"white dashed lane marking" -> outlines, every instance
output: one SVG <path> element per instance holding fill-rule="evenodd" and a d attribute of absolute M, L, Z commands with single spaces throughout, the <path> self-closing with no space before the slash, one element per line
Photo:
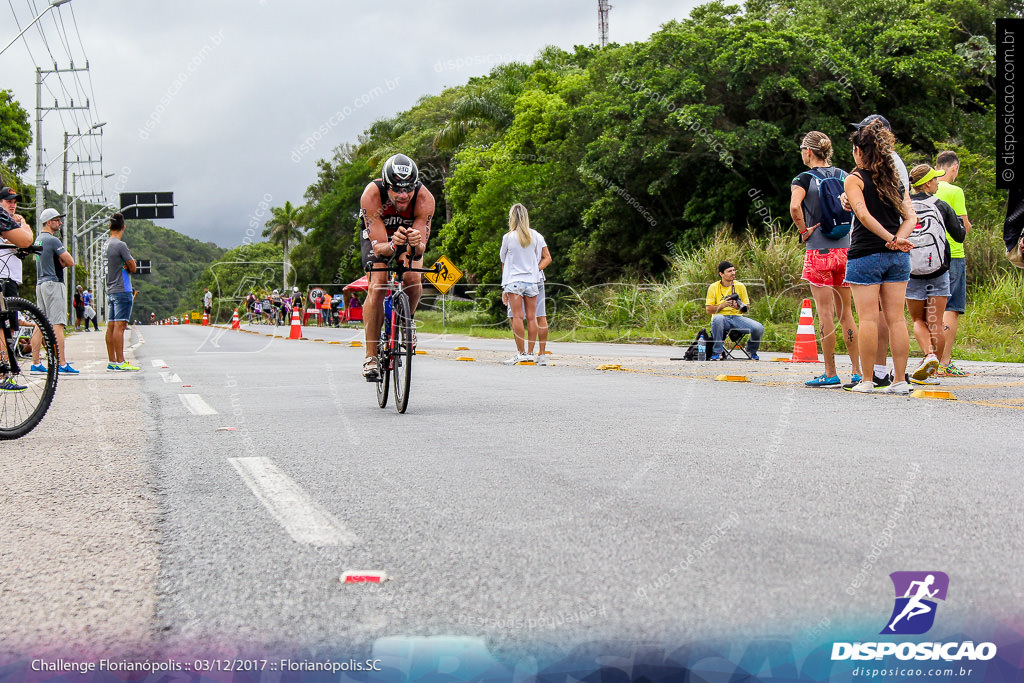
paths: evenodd
<path fill-rule="evenodd" d="M 197 394 L 179 394 L 179 398 L 184 406 L 188 409 L 191 414 L 196 415 L 214 415 L 218 414 L 216 410 L 208 404 Z"/>
<path fill-rule="evenodd" d="M 254 494 L 294 540 L 300 543 L 318 546 L 344 545 L 351 546 L 359 541 L 357 536 L 329 512 L 309 497 L 299 484 L 282 472 L 268 457 L 244 457 L 228 459 Z"/>

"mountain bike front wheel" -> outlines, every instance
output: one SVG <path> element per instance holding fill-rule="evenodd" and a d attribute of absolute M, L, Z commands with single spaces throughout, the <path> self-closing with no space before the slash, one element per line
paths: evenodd
<path fill-rule="evenodd" d="M 14 340 L 14 349 L 5 339 L 2 343 L 7 346 L 6 355 L 0 355 L 0 440 L 15 439 L 25 435 L 37 426 L 49 409 L 55 393 L 58 380 L 58 358 L 56 337 L 51 325 L 40 309 L 34 304 L 21 298 L 6 298 L 6 304 L 9 314 L 16 315 L 21 328 L 30 328 L 41 331 L 40 364 L 45 367 L 45 373 L 34 374 L 30 372 L 31 360 L 22 360 L 16 373 L 12 371 L 12 356 L 16 354 L 18 341 L 13 330 L 9 332 Z"/>

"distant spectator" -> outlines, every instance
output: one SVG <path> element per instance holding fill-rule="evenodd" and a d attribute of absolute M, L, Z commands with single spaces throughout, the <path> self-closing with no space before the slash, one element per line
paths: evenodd
<path fill-rule="evenodd" d="M 84 302 L 82 296 L 83 287 L 78 285 L 73 296 L 73 306 L 76 318 L 75 327 L 76 331 L 80 331 L 84 315 Z"/>
<path fill-rule="evenodd" d="M 61 229 L 63 216 L 54 209 L 48 208 L 43 211 L 40 217 L 42 224 L 41 233 L 37 238 L 35 244 L 42 247 L 42 252 L 36 256 L 37 275 L 36 300 L 52 326 L 57 339 L 58 373 L 68 375 L 76 375 L 80 372 L 74 368 L 66 361 L 64 331 L 68 320 L 67 299 L 67 290 L 64 280 L 64 269 L 74 267 L 75 262 L 55 233 Z M 40 363 L 40 353 L 43 339 L 41 331 L 37 330 L 32 336 L 32 354 L 33 360 L 30 371 L 37 374 L 46 374 L 49 369 Z"/>
<path fill-rule="evenodd" d="M 87 289 L 83 289 L 82 297 L 84 306 L 83 311 L 84 329 L 88 332 L 90 320 L 92 323 L 94 330 L 98 332 L 97 312 L 94 307 L 93 294 Z"/>
<path fill-rule="evenodd" d="M 362 308 L 362 303 L 358 297 L 354 293 L 348 303 L 348 308 Z"/>
<path fill-rule="evenodd" d="M 1003 233 L 1008 258 L 1013 265 L 1019 268 L 1024 268 L 1024 190 L 1017 186 L 1009 191 L 1006 216 Z"/>
<path fill-rule="evenodd" d="M 712 316 L 712 337 L 713 343 L 711 361 L 721 360 L 724 354 L 724 341 L 730 331 L 735 329 L 749 333 L 746 351 L 753 360 L 759 360 L 758 351 L 764 331 L 762 324 L 741 314 L 749 311 L 750 301 L 745 286 L 736 280 L 736 267 L 731 263 L 723 260 L 718 267 L 719 280 L 709 286 L 706 297 L 706 312 Z"/>
<path fill-rule="evenodd" d="M 203 305 L 204 313 L 207 315 L 208 319 L 212 316 L 212 308 L 213 296 L 208 288 L 204 288 Z"/>
<path fill-rule="evenodd" d="M 907 283 L 910 278 L 910 257 L 907 252 L 913 247 L 908 238 L 916 222 L 911 202 L 889 158 L 896 142 L 892 133 L 880 120 L 874 120 L 850 135 L 856 168 L 846 179 L 844 185 L 854 216 L 851 244 L 848 254 L 846 281 L 850 283 L 860 322 L 858 337 L 862 368 L 872 367 L 877 348 L 879 325 L 883 319 L 887 327 L 893 358 L 895 379 L 901 380 L 878 389 L 897 394 L 909 394 L 909 386 L 904 380 L 909 352 L 909 336 L 903 314 Z M 871 392 L 876 390 L 875 382 L 869 379 L 850 388 L 855 392 Z"/>
<path fill-rule="evenodd" d="M 517 353 L 504 364 L 510 365 L 535 361 L 532 351 L 538 332 L 536 316 L 536 305 L 540 282 L 539 258 L 536 244 L 543 239 L 539 232 L 530 228 L 529 216 L 525 206 L 519 203 L 511 207 L 509 214 L 509 229 L 503 236 L 499 255 L 502 266 L 502 302 L 512 308 L 512 325 Z M 526 336 L 530 339 L 529 354 L 526 348 Z"/>
<path fill-rule="evenodd" d="M 962 377 L 969 376 L 968 372 L 956 367 L 952 359 L 952 351 L 957 336 L 959 317 L 965 312 L 967 284 L 966 277 L 966 261 L 963 240 L 958 240 L 952 234 L 948 235 L 951 257 L 949 273 L 950 277 L 950 294 L 943 317 L 945 340 L 937 377 Z M 957 154 L 952 151 L 942 151 L 937 155 L 936 169 L 945 171 L 945 176 L 939 181 L 935 196 L 950 205 L 963 224 L 965 237 L 969 233 L 972 226 L 967 214 L 965 199 L 963 190 L 954 184 L 960 169 L 960 162 Z"/>
<path fill-rule="evenodd" d="M 110 234 L 104 249 L 106 256 L 106 289 L 109 311 L 105 340 L 108 354 L 108 371 L 138 371 L 140 368 L 127 362 L 124 356 L 124 335 L 131 317 L 134 298 L 130 275 L 137 270 L 136 263 L 123 239 L 126 225 L 122 214 L 114 213 L 110 220 Z"/>
<path fill-rule="evenodd" d="M 543 366 L 547 366 L 546 351 L 546 344 L 549 331 L 546 312 L 545 268 L 553 261 L 545 239 L 538 233 L 540 237 L 534 244 L 538 258 L 538 269 L 540 273 L 540 279 L 538 283 L 538 294 L 536 302 L 536 315 L 538 330 L 537 339 L 538 343 L 537 364 Z M 507 306 L 507 316 L 510 320 L 513 316 L 511 306 Z M 527 353 L 532 353 L 533 346 L 532 341 L 528 343 Z"/>
<path fill-rule="evenodd" d="M 835 317 L 838 310 L 845 343 L 852 362 L 852 382 L 860 383 L 860 362 L 850 288 L 845 279 L 847 256 L 851 238 L 848 232 L 837 238 L 826 236 L 819 229 L 822 219 L 820 191 L 822 178 L 835 178 L 841 183 L 848 174 L 832 165 L 833 146 L 829 137 L 820 131 L 811 131 L 802 138 L 800 150 L 802 162 L 812 170 L 801 173 L 791 181 L 790 213 L 805 244 L 805 256 L 802 276 L 810 285 L 821 330 L 821 342 L 826 372 L 804 383 L 810 387 L 841 386 L 835 362 Z"/>
<path fill-rule="evenodd" d="M 940 259 L 943 264 L 928 274 L 916 274 L 912 271 L 906 294 L 907 306 L 913 321 L 915 337 L 925 356 L 909 378 L 910 382 L 917 384 L 938 384 L 932 377 L 939 367 L 945 344 L 945 336 L 942 324 L 947 298 L 950 294 L 950 272 L 951 252 L 950 241 L 943 239 L 947 234 L 962 242 L 966 234 L 964 227 L 950 205 L 934 196 L 938 181 L 946 172 L 921 163 L 910 172 L 911 182 L 916 191 L 911 197 L 921 231 L 916 230 L 910 237 L 916 248 L 912 253 L 912 259 L 927 265 Z M 936 239 L 943 240 L 940 245 Z"/>
<path fill-rule="evenodd" d="M 320 302 L 320 308 L 322 312 L 323 324 L 328 325 L 332 325 L 332 314 L 333 310 L 332 305 L 332 298 L 330 294 L 325 292 L 325 293 Z"/>

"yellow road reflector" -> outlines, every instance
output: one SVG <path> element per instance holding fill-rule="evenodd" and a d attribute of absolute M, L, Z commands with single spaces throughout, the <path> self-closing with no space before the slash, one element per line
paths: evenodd
<path fill-rule="evenodd" d="M 454 350 L 469 350 L 469 348 L 464 346 L 459 346 L 461 347 L 454 347 L 453 351 Z"/>
<path fill-rule="evenodd" d="M 791 358 L 789 357 L 779 357 L 777 358 L 772 358 L 771 361 L 780 362 L 791 362 Z"/>
<path fill-rule="evenodd" d="M 455 359 L 458 361 L 475 361 L 475 359 L 470 357 L 459 357 Z"/>
<path fill-rule="evenodd" d="M 596 367 L 599 370 L 617 370 L 621 369 L 621 364 L 603 364 Z"/>
<path fill-rule="evenodd" d="M 949 400 L 957 400 L 955 396 L 952 392 L 935 390 L 914 390 L 911 395 L 913 398 L 919 398 Z"/>
<path fill-rule="evenodd" d="M 422 350 L 416 350 L 415 353 L 417 355 L 427 355 L 427 352 Z"/>
<path fill-rule="evenodd" d="M 338 345 L 342 343 L 343 342 L 337 341 L 328 341 L 330 342 L 326 342 L 330 345 Z"/>
<path fill-rule="evenodd" d="M 531 361 L 522 361 L 517 364 L 518 365 L 524 365 L 535 366 L 537 362 Z"/>
<path fill-rule="evenodd" d="M 359 341 L 350 341 L 349 344 L 350 347 L 362 347 L 363 343 Z"/>
<path fill-rule="evenodd" d="M 314 338 L 313 341 L 316 342 L 323 342 L 324 340 L 320 338 Z"/>
<path fill-rule="evenodd" d="M 717 381 L 740 382 L 749 382 L 748 377 L 740 375 L 724 375 L 719 375 L 715 378 Z"/>

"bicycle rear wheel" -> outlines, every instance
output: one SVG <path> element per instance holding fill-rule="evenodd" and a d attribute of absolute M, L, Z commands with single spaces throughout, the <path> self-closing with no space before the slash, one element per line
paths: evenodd
<path fill-rule="evenodd" d="M 378 342 L 377 359 L 378 368 L 377 381 L 377 393 L 378 403 L 380 408 L 385 408 L 388 400 L 390 384 L 390 356 L 387 346 L 387 335 L 383 335 Z"/>
<path fill-rule="evenodd" d="M 403 292 L 395 295 L 394 303 L 395 317 L 395 341 L 392 349 L 395 397 L 395 406 L 399 413 L 404 413 L 407 408 L 411 378 L 412 360 L 414 356 L 413 335 L 413 322 L 407 297 Z"/>
<path fill-rule="evenodd" d="M 17 315 L 20 327 L 32 327 L 41 331 L 40 363 L 46 367 L 46 374 L 30 374 L 31 360 L 18 361 L 18 372 L 13 372 L 11 364 L 12 346 L 6 338 L 3 343 L 7 348 L 7 356 L 0 356 L 0 380 L 4 383 L 0 391 L 0 440 L 14 439 L 25 435 L 38 425 L 51 405 L 58 381 L 58 361 L 56 337 L 52 327 L 40 309 L 34 304 L 21 298 L 6 298 L 8 311 Z"/>

